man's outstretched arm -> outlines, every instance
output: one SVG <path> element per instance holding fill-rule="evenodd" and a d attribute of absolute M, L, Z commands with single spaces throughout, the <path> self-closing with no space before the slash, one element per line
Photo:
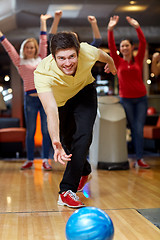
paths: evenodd
<path fill-rule="evenodd" d="M 54 159 L 56 163 L 57 161 L 64 165 L 65 163 L 65 161 L 70 161 L 72 156 L 71 154 L 67 155 L 64 150 L 60 141 L 59 130 L 59 119 L 58 108 L 54 97 L 52 92 L 46 92 L 42 93 L 39 93 L 38 95 L 43 106 L 46 114 L 47 115 L 47 119 L 48 129 L 52 143 L 52 144 L 54 151 Z"/>

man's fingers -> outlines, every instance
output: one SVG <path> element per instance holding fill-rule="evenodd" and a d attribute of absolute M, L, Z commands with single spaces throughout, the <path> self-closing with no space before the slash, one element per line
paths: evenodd
<path fill-rule="evenodd" d="M 59 154 L 58 158 L 58 162 L 59 162 L 63 165 L 65 165 L 65 162 L 63 162 L 62 158 Z"/>
<path fill-rule="evenodd" d="M 61 156 L 61 160 L 66 161 L 70 161 L 71 159 L 72 154 L 68 155 L 65 155 Z"/>
<path fill-rule="evenodd" d="M 67 155 L 66 153 L 64 156 L 64 157 L 69 158 L 71 158 L 72 154 Z"/>
<path fill-rule="evenodd" d="M 61 155 L 63 156 L 59 155 L 57 157 L 58 162 L 59 162 L 64 165 L 65 165 L 67 161 L 71 161 L 71 158 L 72 154 L 68 155 L 64 154 L 66 155 Z"/>

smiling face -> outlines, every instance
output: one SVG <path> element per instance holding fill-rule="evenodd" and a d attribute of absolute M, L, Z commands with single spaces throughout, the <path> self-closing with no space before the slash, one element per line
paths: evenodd
<path fill-rule="evenodd" d="M 120 44 L 120 51 L 124 58 L 125 57 L 132 56 L 133 49 L 133 45 L 131 44 L 129 40 L 122 40 Z"/>
<path fill-rule="evenodd" d="M 75 75 L 76 69 L 77 69 L 78 61 L 78 56 L 75 48 L 70 48 L 66 49 L 63 49 L 56 52 L 55 56 L 55 60 L 59 69 L 65 74 L 68 75 Z"/>
<path fill-rule="evenodd" d="M 24 45 L 24 47 L 23 52 L 26 59 L 34 58 L 36 54 L 36 47 L 34 43 L 35 42 L 29 41 Z"/>

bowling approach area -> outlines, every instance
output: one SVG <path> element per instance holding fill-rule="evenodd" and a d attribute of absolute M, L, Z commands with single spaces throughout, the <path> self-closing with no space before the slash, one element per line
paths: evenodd
<path fill-rule="evenodd" d="M 64 167 L 58 163 L 50 161 L 54 171 L 46 172 L 40 169 L 42 164 L 41 159 L 35 159 L 35 169 L 22 171 L 20 169 L 22 163 L 26 159 L 0 159 L 0 240 L 65 240 L 65 228 L 68 220 L 75 210 L 67 207 L 57 205 L 59 187 L 59 183 L 62 177 Z M 156 220 L 153 216 L 149 218 L 142 214 L 143 211 L 155 212 L 160 213 L 160 156 L 147 157 L 144 160 L 151 165 L 151 169 L 137 169 L 133 168 L 133 159 L 129 159 L 130 169 L 126 170 L 114 170 L 110 171 L 93 169 L 91 180 L 85 186 L 84 191 L 77 194 L 87 207 L 88 206 L 99 208 L 109 215 L 113 222 L 114 228 L 114 240 L 160 240 L 160 231 L 159 226 L 155 224 Z M 160 221 L 160 215 L 157 215 Z"/>

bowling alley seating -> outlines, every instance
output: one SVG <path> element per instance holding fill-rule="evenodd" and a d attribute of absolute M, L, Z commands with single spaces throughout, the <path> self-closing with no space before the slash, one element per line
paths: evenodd
<path fill-rule="evenodd" d="M 17 118 L 0 118 L 0 156 L 3 157 L 19 157 L 19 155 L 23 153 L 25 147 L 25 143 L 26 129 L 22 127 L 20 127 L 20 120 Z"/>
<path fill-rule="evenodd" d="M 155 150 L 159 152 L 160 150 L 160 115 L 154 114 L 156 115 L 148 115 L 146 121 L 144 128 L 144 138 L 149 140 L 154 141 L 155 146 Z"/>

